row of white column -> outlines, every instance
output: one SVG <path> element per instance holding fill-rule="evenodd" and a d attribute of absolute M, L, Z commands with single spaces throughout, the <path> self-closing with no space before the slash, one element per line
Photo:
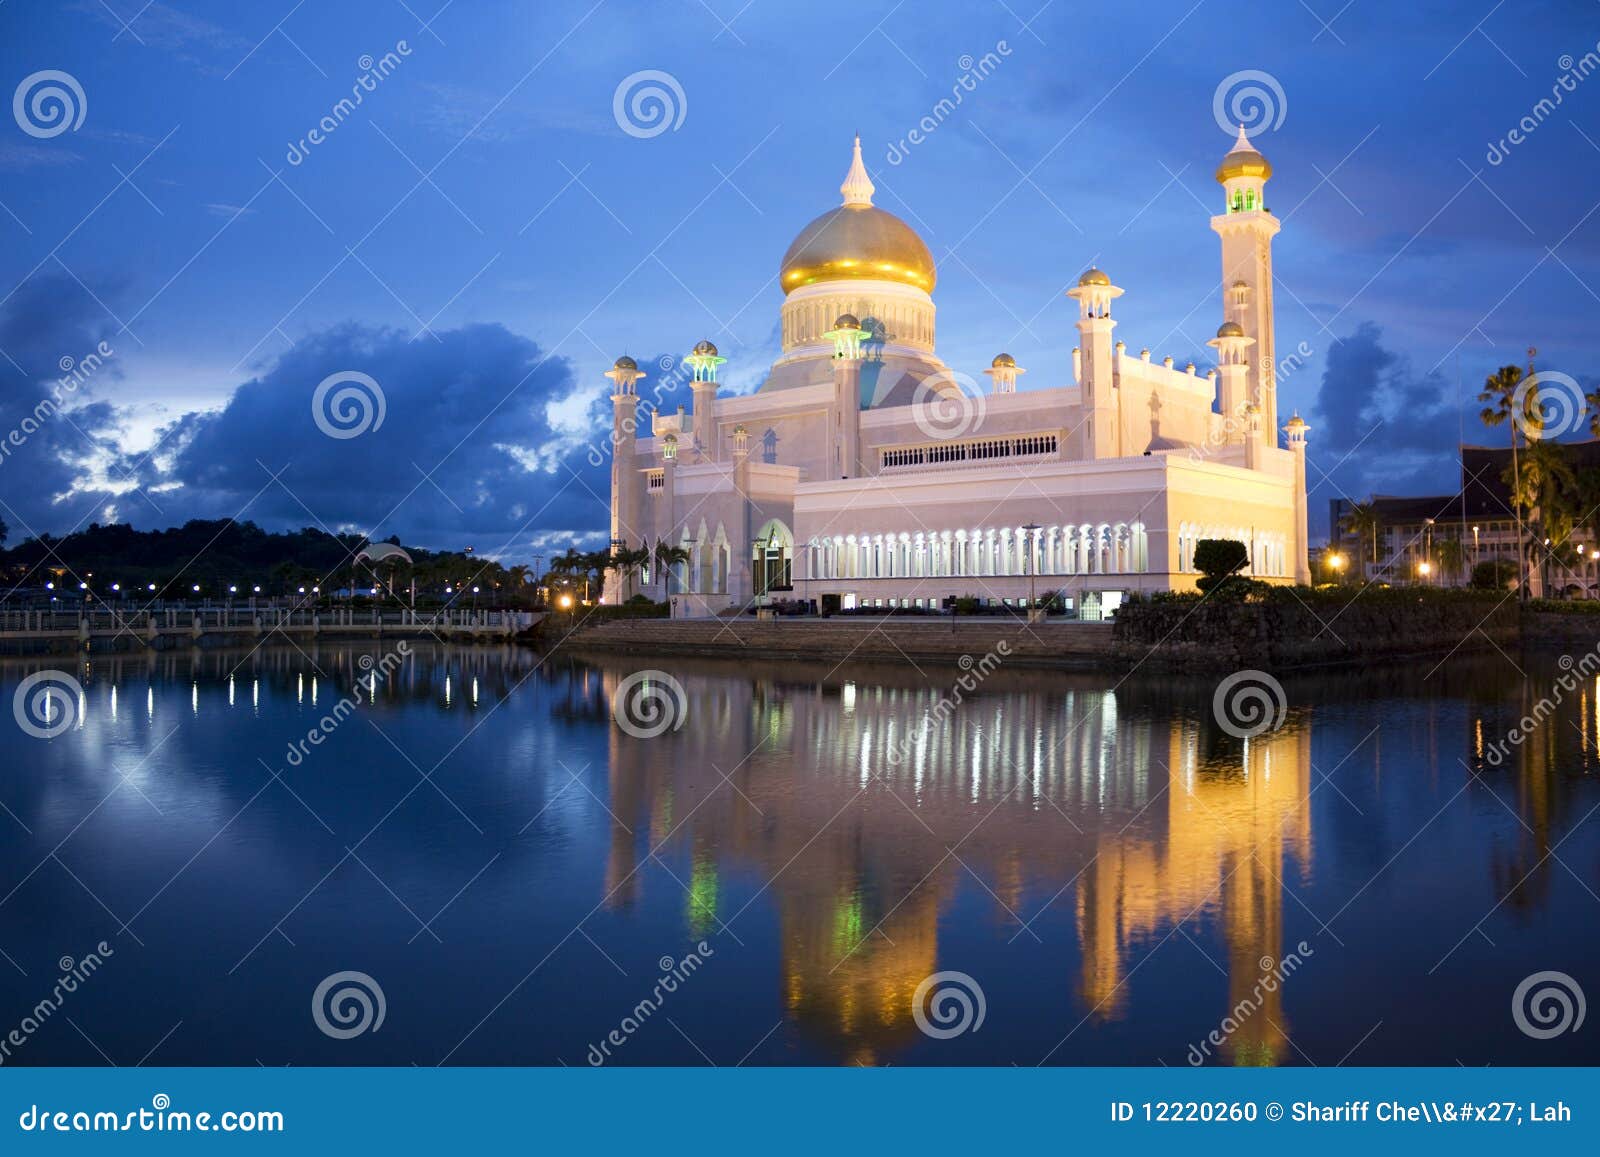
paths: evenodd
<path fill-rule="evenodd" d="M 1144 523 L 1132 523 L 1027 528 L 993 527 L 951 531 L 823 537 L 810 540 L 806 549 L 808 576 L 818 579 L 956 577 L 1141 573 L 1148 571 L 1148 541 Z"/>

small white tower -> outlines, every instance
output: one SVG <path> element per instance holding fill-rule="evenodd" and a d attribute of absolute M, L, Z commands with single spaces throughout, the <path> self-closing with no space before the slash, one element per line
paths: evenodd
<path fill-rule="evenodd" d="M 717 461 L 720 457 L 717 421 L 717 369 L 728 360 L 720 356 L 716 346 L 707 339 L 696 344 L 691 354 L 684 359 L 692 371 L 693 436 L 700 461 Z"/>
<path fill-rule="evenodd" d="M 1027 371 L 1018 366 L 1013 356 L 1008 353 L 999 353 L 993 360 L 990 368 L 983 372 L 992 379 L 994 394 L 1008 394 L 1016 392 L 1016 377 Z"/>
<path fill-rule="evenodd" d="M 858 318 L 846 312 L 837 318 L 832 329 L 822 335 L 835 343 L 835 356 L 833 363 L 835 392 L 830 417 L 832 432 L 832 472 L 840 478 L 857 477 L 860 473 L 860 434 L 862 341 L 867 335 Z"/>
<path fill-rule="evenodd" d="M 1083 457 L 1096 459 L 1114 457 L 1120 453 L 1116 370 L 1113 343 L 1114 321 L 1111 316 L 1111 302 L 1124 291 L 1112 284 L 1108 275 L 1096 268 L 1091 268 L 1080 277 L 1078 285 L 1067 294 L 1080 304 L 1080 317 L 1077 323 L 1082 353 L 1075 358 L 1084 416 Z"/>
<path fill-rule="evenodd" d="M 1246 405 L 1250 402 L 1248 382 L 1250 363 L 1250 349 L 1256 342 L 1247 336 L 1240 324 L 1234 321 L 1226 321 L 1217 331 L 1216 337 L 1206 343 L 1218 351 L 1218 401 L 1227 443 L 1243 442 L 1247 427 L 1243 417 Z"/>

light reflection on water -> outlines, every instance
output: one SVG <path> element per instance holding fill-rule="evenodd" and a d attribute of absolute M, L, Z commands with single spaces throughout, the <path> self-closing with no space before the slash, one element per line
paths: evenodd
<path fill-rule="evenodd" d="M 997 670 L 952 713 L 936 710 L 957 672 L 771 663 L 544 659 L 516 647 L 422 648 L 380 680 L 376 645 L 312 646 L 0 662 L 4 702 L 26 674 L 54 664 L 84 685 L 76 728 L 51 742 L 12 732 L 1 780 L 0 1023 L 21 1018 L 47 989 L 53 961 L 109 941 L 115 960 L 74 998 L 73 1025 L 46 1025 L 10 1063 L 133 1063 L 160 1042 L 152 1063 L 583 1063 L 588 1049 L 651 992 L 661 961 L 709 944 L 707 965 L 614 1054 L 616 1063 L 1187 1063 L 1193 1045 L 1245 1006 L 1208 1059 L 1230 1064 L 1594 1062 L 1593 1033 L 1535 1042 L 1514 1029 L 1509 994 L 1526 974 L 1554 968 L 1597 983 L 1600 696 L 1588 683 L 1496 766 L 1492 750 L 1560 672 L 1552 657 L 1524 656 L 1525 678 L 1499 659 L 1286 679 L 1290 710 L 1282 729 L 1241 742 L 1213 724 L 1209 682 Z M 305 1007 L 318 980 L 344 968 L 368 972 L 384 986 L 390 1012 L 381 1033 L 344 1042 L 322 1037 Z M 610 695 L 627 674 L 648 665 L 669 669 L 686 694 L 685 726 L 654 739 L 635 739 L 611 721 Z M 912 993 L 940 969 L 972 975 L 988 1001 L 983 1028 L 947 1041 L 927 1038 L 911 1018 Z M 1304 958 L 1282 984 L 1261 985 L 1290 953 Z M 118 709 L 143 691 L 144 713 Z"/>

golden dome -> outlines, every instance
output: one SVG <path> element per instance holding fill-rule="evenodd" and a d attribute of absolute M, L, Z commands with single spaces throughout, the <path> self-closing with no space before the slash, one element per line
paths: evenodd
<path fill-rule="evenodd" d="M 1008 353 L 1002 353 L 995 356 L 992 362 L 992 367 L 997 368 L 1014 368 L 1016 364 L 1014 357 Z"/>
<path fill-rule="evenodd" d="M 782 259 L 780 281 L 785 294 L 807 284 L 838 280 L 884 280 L 910 285 L 931 293 L 937 280 L 933 256 L 918 234 L 899 217 L 869 204 L 845 204 L 826 211 L 803 228 Z"/>
<path fill-rule="evenodd" d="M 1266 180 L 1272 176 L 1271 164 L 1249 143 L 1248 136 L 1241 125 L 1239 135 L 1232 149 L 1223 159 L 1216 171 L 1216 179 L 1220 184 L 1241 177 L 1251 177 Z"/>
<path fill-rule="evenodd" d="M 1109 286 L 1111 282 L 1109 276 L 1097 268 L 1090 268 L 1080 278 L 1078 282 L 1079 286 L 1087 286 L 1094 285 Z"/>
<path fill-rule="evenodd" d="M 1216 334 L 1217 338 L 1234 338 L 1246 336 L 1243 329 L 1238 323 L 1231 321 L 1225 321 L 1218 329 Z"/>

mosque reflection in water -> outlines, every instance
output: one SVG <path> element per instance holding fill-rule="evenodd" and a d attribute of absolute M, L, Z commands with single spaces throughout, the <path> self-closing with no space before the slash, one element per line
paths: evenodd
<path fill-rule="evenodd" d="M 639 739 L 614 723 L 611 705 L 623 680 L 651 664 L 621 658 L 544 657 L 516 647 L 417 648 L 383 680 L 377 646 L 95 656 L 76 665 L 92 728 L 129 717 L 249 713 L 275 745 L 354 694 L 385 730 L 404 724 L 500 746 L 530 728 L 573 759 L 541 782 L 541 815 L 587 765 L 593 809 L 582 836 L 553 842 L 525 821 L 539 798 L 461 795 L 467 811 L 485 820 L 467 851 L 432 842 L 413 853 L 420 878 L 430 857 L 464 877 L 492 845 L 505 858 L 458 902 L 515 975 L 567 931 L 566 917 L 530 903 L 525 866 L 549 855 L 579 857 L 561 879 L 612 923 L 596 937 L 630 937 L 653 962 L 665 927 L 681 942 L 715 939 L 723 959 L 770 985 L 783 1032 L 752 1064 L 800 1060 L 874 1064 L 928 1061 L 928 1041 L 913 1019 L 913 994 L 932 973 L 980 962 L 993 1005 L 1037 1004 L 1050 1030 L 993 1024 L 982 1063 L 1179 1062 L 1196 1033 L 1251 1005 L 1207 1060 L 1238 1065 L 1322 1063 L 1350 1019 L 1339 1001 L 1361 1000 L 1374 971 L 1406 973 L 1383 1018 L 1435 1018 L 1426 1000 L 1467 1000 L 1462 964 L 1480 945 L 1449 945 L 1486 912 L 1528 931 L 1528 961 L 1502 943 L 1507 976 L 1526 975 L 1576 918 L 1570 871 L 1593 874 L 1599 846 L 1582 824 L 1600 762 L 1600 696 L 1591 682 L 1520 747 L 1495 746 L 1540 696 L 1541 678 L 1469 663 L 1433 674 L 1364 672 L 1292 682 L 1283 726 L 1246 740 L 1226 734 L 1211 717 L 1211 683 L 997 670 L 953 712 L 939 710 L 956 672 L 852 665 L 671 661 L 685 703 L 681 728 Z M 546 1026 L 570 1057 L 637 998 L 637 981 L 603 977 L 602 1022 Z M 1304 940 L 1323 958 L 1302 983 L 1262 984 Z M 304 817 L 279 800 L 294 822 L 273 831 L 283 857 L 314 861 Z M 515 1023 L 490 1063 L 552 1063 Z M 1366 1062 L 1422 1059 L 1405 1032 Z M 1 671 L 9 682 L 47 663 L 10 659 Z M 1388 869 L 1442 815 L 1450 817 L 1400 867 Z M 1106 1034 L 1138 1028 L 1140 1036 L 1102 1055 Z M 461 1035 L 458 1018 L 438 1029 L 445 1049 Z M 740 950 L 770 926 L 771 950 Z M 288 905 L 263 902 L 263 928 Z M 9 803 L 27 815 L 31 800 L 17 788 Z M 738 1009 L 758 1029 L 765 1008 Z M 1592 960 L 1594 936 L 1572 941 Z M 529 783 L 549 769 L 521 764 Z"/>
<path fill-rule="evenodd" d="M 613 727 L 610 751 L 612 840 L 605 886 L 609 905 L 626 906 L 635 901 L 649 850 L 683 840 L 694 846 L 687 917 L 698 930 L 735 918 L 719 905 L 718 871 L 737 862 L 772 880 L 781 922 L 785 1014 L 854 1063 L 882 1062 L 918 1035 L 911 1013 L 915 988 L 940 966 L 940 911 L 955 885 L 979 879 L 1016 930 L 1038 909 L 1025 894 L 1030 882 L 1049 881 L 1041 895 L 1074 907 L 1082 957 L 1076 988 L 1087 1018 L 1111 1021 L 1126 1015 L 1128 970 L 1177 924 L 1204 911 L 1223 921 L 1232 1008 L 1283 955 L 1283 878 L 1308 869 L 1311 849 L 1309 713 L 1296 711 L 1279 730 L 1241 743 L 1197 719 L 1120 714 L 1118 693 L 1086 684 L 1047 696 L 1027 676 L 1000 676 L 936 725 L 920 726 L 949 689 L 938 681 L 894 686 L 892 673 L 806 684 L 775 674 L 737 680 L 675 668 L 688 700 L 683 729 L 644 741 Z M 1226 1045 L 1239 1063 L 1274 1064 L 1284 1051 L 1287 1023 L 1274 994 Z M 603 678 L 608 698 L 627 672 L 608 669 Z"/>

